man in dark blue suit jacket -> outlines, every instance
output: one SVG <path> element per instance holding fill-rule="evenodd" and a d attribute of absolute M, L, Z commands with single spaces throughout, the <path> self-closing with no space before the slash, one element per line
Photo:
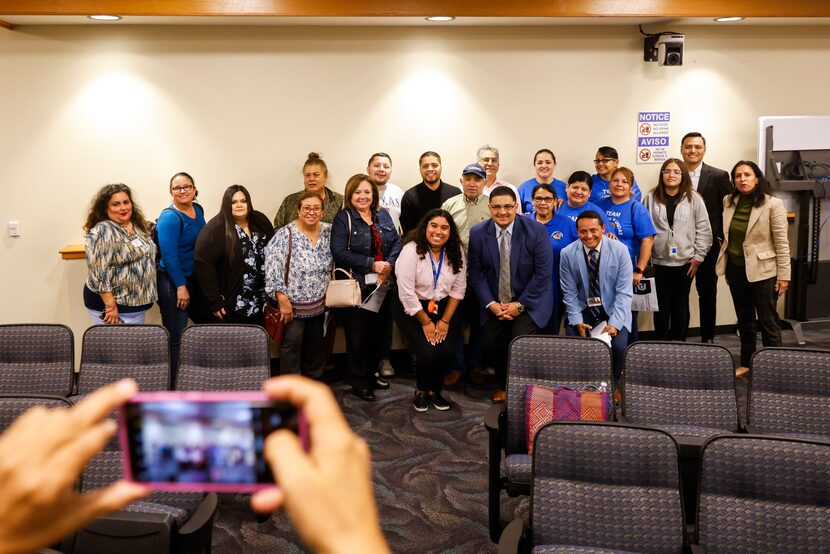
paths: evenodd
<path fill-rule="evenodd" d="M 468 283 L 473 287 L 481 305 L 482 340 L 485 358 L 493 365 L 500 389 L 492 396 L 495 402 L 503 402 L 509 342 L 517 336 L 535 334 L 548 323 L 553 309 L 552 271 L 553 251 L 544 226 L 529 218 L 517 217 L 517 200 L 513 190 L 505 186 L 498 186 L 490 193 L 489 204 L 492 219 L 474 226 L 470 232 L 468 268 Z M 506 230 L 509 244 L 509 288 L 505 287 L 500 297 L 500 237 L 502 230 Z"/>

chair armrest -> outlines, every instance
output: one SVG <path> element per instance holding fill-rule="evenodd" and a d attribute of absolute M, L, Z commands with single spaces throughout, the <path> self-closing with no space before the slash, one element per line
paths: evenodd
<path fill-rule="evenodd" d="M 523 542 L 525 533 L 525 527 L 523 518 L 517 518 L 510 522 L 501 535 L 498 544 L 498 554 L 515 554 L 519 552 Z"/>
<path fill-rule="evenodd" d="M 148 552 L 161 552 L 170 551 L 175 523 L 173 516 L 168 513 L 145 513 L 117 511 L 92 522 L 75 534 L 63 540 L 61 550 L 65 552 L 119 552 L 119 554 L 136 554 Z"/>
<path fill-rule="evenodd" d="M 218 501 L 218 496 L 214 493 L 208 493 L 187 522 L 183 525 L 179 531 L 179 535 L 188 535 L 199 531 L 207 524 L 212 522 L 216 512 Z"/>
<path fill-rule="evenodd" d="M 484 420 L 485 426 L 488 432 L 498 434 L 500 430 L 500 423 L 501 415 L 504 411 L 504 404 L 502 403 L 491 405 L 486 411 Z"/>

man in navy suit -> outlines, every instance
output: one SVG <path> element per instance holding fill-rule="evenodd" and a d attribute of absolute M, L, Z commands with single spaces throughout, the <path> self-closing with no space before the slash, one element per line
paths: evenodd
<path fill-rule="evenodd" d="M 718 278 L 715 267 L 721 244 L 724 240 L 723 225 L 723 198 L 732 192 L 732 185 L 729 174 L 724 170 L 702 163 L 706 150 L 706 140 L 699 132 L 688 132 L 681 141 L 681 153 L 689 171 L 694 189 L 703 197 L 713 234 L 713 243 L 703 263 L 699 266 L 695 275 L 695 279 L 699 300 L 700 330 L 701 342 L 714 342 L 716 323 L 716 311 Z"/>
<path fill-rule="evenodd" d="M 572 243 L 562 250 L 560 256 L 560 276 L 564 302 L 568 319 L 567 334 L 585 336 L 598 324 L 605 322 L 603 332 L 607 332 L 611 337 L 615 382 L 619 379 L 623 366 L 624 354 L 631 325 L 631 306 L 633 295 L 632 279 L 633 267 L 627 247 L 623 243 L 604 236 L 606 229 L 598 212 L 587 210 L 578 216 L 576 224 L 580 240 Z"/>
<path fill-rule="evenodd" d="M 494 366 L 499 388 L 492 396 L 493 402 L 503 402 L 505 397 L 506 373 L 509 342 L 517 336 L 536 334 L 544 327 L 550 318 L 553 307 L 552 273 L 553 253 L 544 225 L 529 218 L 516 217 L 518 203 L 515 192 L 507 186 L 498 186 L 490 192 L 489 208 L 492 219 L 478 224 L 470 230 L 468 269 L 468 284 L 472 286 L 481 305 L 482 340 L 485 358 Z"/>

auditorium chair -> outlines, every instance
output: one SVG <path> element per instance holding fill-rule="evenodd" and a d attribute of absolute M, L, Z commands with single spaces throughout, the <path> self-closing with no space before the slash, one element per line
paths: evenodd
<path fill-rule="evenodd" d="M 178 374 L 175 386 L 176 390 L 195 391 L 215 391 L 226 390 L 233 391 L 256 390 L 261 389 L 263 382 L 270 377 L 270 361 L 269 338 L 264 328 L 255 325 L 233 324 L 206 324 L 190 326 L 184 330 L 181 340 Z"/>
<path fill-rule="evenodd" d="M 763 348 L 755 353 L 751 361 L 750 383 L 748 397 L 747 431 L 756 434 L 772 434 L 806 438 L 816 438 L 830 442 L 830 351 L 798 348 Z"/>
<path fill-rule="evenodd" d="M 740 434 L 719 436 L 710 439 L 703 445 L 696 536 L 693 552 L 744 554 L 763 552 L 814 554 L 830 552 L 830 443 L 787 438 Z"/>
<path fill-rule="evenodd" d="M 637 552 L 682 554 L 684 546 L 684 511 L 678 475 L 678 446 L 670 434 L 657 429 L 610 423 L 556 421 L 542 428 L 535 438 L 529 523 L 517 518 L 507 526 L 499 543 L 499 553 L 517 552 L 562 553 Z"/>
<path fill-rule="evenodd" d="M 525 419 L 525 397 L 526 385 L 533 384 L 554 388 L 560 386 L 579 388 L 600 385 L 603 381 L 610 386 L 613 381 L 611 350 L 602 340 L 578 337 L 536 335 L 519 337 L 510 342 L 508 359 L 506 397 L 505 403 L 492 405 L 485 414 L 485 425 L 489 435 L 488 524 L 491 540 L 497 541 L 502 529 L 500 502 L 503 488 L 511 496 L 526 495 L 530 493 L 532 458 L 528 455 Z M 502 452 L 504 456 L 504 472 L 502 472 Z"/>
<path fill-rule="evenodd" d="M 74 363 L 74 338 L 71 330 L 66 325 L 48 324 L 0 324 L 0 393 L 26 395 L 30 394 L 66 396 L 72 393 Z"/>

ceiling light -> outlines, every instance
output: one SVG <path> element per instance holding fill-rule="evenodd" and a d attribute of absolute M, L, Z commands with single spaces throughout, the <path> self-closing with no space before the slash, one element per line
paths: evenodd
<path fill-rule="evenodd" d="M 720 17 L 715 19 L 714 21 L 719 22 L 734 22 L 743 20 L 744 18 L 740 16 L 730 16 L 728 17 Z"/>
<path fill-rule="evenodd" d="M 447 22 L 452 21 L 456 18 L 453 16 L 430 16 L 425 18 L 427 21 L 434 22 Z"/>
<path fill-rule="evenodd" d="M 121 19 L 121 17 L 116 15 L 91 15 L 87 18 L 97 21 L 117 21 Z"/>

